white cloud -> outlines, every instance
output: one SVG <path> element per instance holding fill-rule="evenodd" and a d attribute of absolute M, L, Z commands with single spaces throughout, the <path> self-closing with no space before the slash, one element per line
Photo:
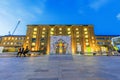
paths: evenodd
<path fill-rule="evenodd" d="M 118 13 L 116 17 L 119 21 L 120 19 L 120 13 L 119 14 Z"/>
<path fill-rule="evenodd" d="M 108 0 L 93 0 L 95 1 L 91 1 L 90 6 L 89 4 L 90 8 L 91 8 L 95 10 L 97 10 L 104 6 L 104 5 L 108 3 Z"/>

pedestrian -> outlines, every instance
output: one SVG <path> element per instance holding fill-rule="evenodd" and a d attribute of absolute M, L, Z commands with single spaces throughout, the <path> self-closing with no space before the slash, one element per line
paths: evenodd
<path fill-rule="evenodd" d="M 20 56 L 21 58 L 22 54 L 23 54 L 25 58 L 24 52 L 24 48 L 22 47 Z"/>
<path fill-rule="evenodd" d="M 24 57 L 26 57 L 26 55 L 29 51 L 28 46 L 26 46 L 26 48 L 23 53 Z"/>
<path fill-rule="evenodd" d="M 18 48 L 18 52 L 16 57 L 19 57 L 21 54 L 21 49 L 23 48 L 20 48 L 22 47 Z"/>

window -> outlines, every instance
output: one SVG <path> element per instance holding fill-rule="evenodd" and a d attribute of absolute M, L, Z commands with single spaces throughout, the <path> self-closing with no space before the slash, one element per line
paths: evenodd
<path fill-rule="evenodd" d="M 37 32 L 33 32 L 33 34 L 37 34 Z"/>
<path fill-rule="evenodd" d="M 84 32 L 84 34 L 88 34 L 88 32 Z"/>
<path fill-rule="evenodd" d="M 76 30 L 79 30 L 77 27 Z"/>
<path fill-rule="evenodd" d="M 32 43 L 32 46 L 35 46 L 35 43 Z"/>
<path fill-rule="evenodd" d="M 88 35 L 85 35 L 85 38 L 88 38 Z"/>
<path fill-rule="evenodd" d="M 37 28 L 34 28 L 34 31 L 37 31 Z"/>
<path fill-rule="evenodd" d="M 68 31 L 70 31 L 70 28 L 67 28 Z"/>
<path fill-rule="evenodd" d="M 36 42 L 36 38 L 32 38 L 32 42 Z"/>
<path fill-rule="evenodd" d="M 62 28 L 59 28 L 59 30 L 62 30 Z"/>
<path fill-rule="evenodd" d="M 84 31 L 87 31 L 87 28 L 84 28 Z"/>
<path fill-rule="evenodd" d="M 46 28 L 43 28 L 43 30 L 46 30 Z"/>
<path fill-rule="evenodd" d="M 54 28 L 51 28 L 51 31 L 54 31 Z"/>

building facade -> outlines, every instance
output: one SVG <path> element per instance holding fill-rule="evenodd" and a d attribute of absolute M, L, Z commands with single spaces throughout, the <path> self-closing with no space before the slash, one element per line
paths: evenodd
<path fill-rule="evenodd" d="M 1 37 L 0 46 L 4 47 L 4 51 L 12 52 L 17 51 L 19 47 L 23 46 L 24 41 L 25 39 L 25 35 L 6 35 Z"/>
<path fill-rule="evenodd" d="M 95 38 L 93 25 L 28 25 L 27 29 L 26 38 L 24 43 L 24 47 L 27 46 L 28 46 L 31 51 L 39 51 L 44 48 L 46 48 L 47 52 L 47 54 L 51 54 L 52 52 L 52 51 L 57 53 L 59 54 L 70 53 L 75 54 L 79 52 L 93 52 L 97 51 L 96 38 Z M 71 52 L 67 50 L 70 50 L 71 48 Z M 69 40 L 66 40 L 67 39 Z"/>
<path fill-rule="evenodd" d="M 97 46 L 99 47 L 98 51 L 104 52 L 108 52 L 108 47 L 111 46 L 111 40 L 113 37 L 117 37 L 120 36 L 120 35 L 96 35 Z"/>

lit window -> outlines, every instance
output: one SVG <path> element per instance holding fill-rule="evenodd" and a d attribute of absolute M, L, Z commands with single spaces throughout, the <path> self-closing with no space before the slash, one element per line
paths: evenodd
<path fill-rule="evenodd" d="M 51 31 L 54 31 L 54 28 L 51 28 Z"/>
<path fill-rule="evenodd" d="M 59 34 L 62 34 L 62 32 L 59 32 Z"/>
<path fill-rule="evenodd" d="M 88 38 L 88 35 L 85 35 L 85 38 Z"/>
<path fill-rule="evenodd" d="M 91 38 L 94 39 L 94 37 Z"/>
<path fill-rule="evenodd" d="M 66 29 L 69 31 L 70 31 L 70 28 Z"/>
<path fill-rule="evenodd" d="M 11 42 L 11 45 L 13 45 L 13 42 Z"/>
<path fill-rule="evenodd" d="M 59 28 L 59 30 L 62 30 L 62 28 Z"/>
<path fill-rule="evenodd" d="M 54 34 L 54 32 L 50 32 L 50 34 Z"/>
<path fill-rule="evenodd" d="M 33 38 L 36 38 L 36 35 L 33 35 Z"/>
<path fill-rule="evenodd" d="M 94 43 L 95 43 L 95 41 L 91 41 Z"/>
<path fill-rule="evenodd" d="M 84 28 L 84 31 L 87 31 L 87 28 Z"/>
<path fill-rule="evenodd" d="M 71 32 L 68 32 L 68 34 L 71 34 Z"/>
<path fill-rule="evenodd" d="M 12 38 L 10 37 L 7 39 L 10 40 Z"/>
<path fill-rule="evenodd" d="M 44 43 L 41 43 L 41 45 L 44 45 Z"/>
<path fill-rule="evenodd" d="M 36 49 L 32 48 L 32 52 L 33 51 Z"/>
<path fill-rule="evenodd" d="M 79 30 L 77 27 L 76 30 Z"/>
<path fill-rule="evenodd" d="M 43 30 L 46 30 L 46 28 L 43 28 Z"/>
<path fill-rule="evenodd" d="M 29 37 L 26 38 L 29 39 Z"/>
<path fill-rule="evenodd" d="M 17 40 L 17 37 L 14 39 Z"/>
<path fill-rule="evenodd" d="M 37 34 L 37 32 L 33 32 L 33 34 Z"/>
<path fill-rule="evenodd" d="M 32 43 L 32 46 L 35 46 L 35 43 Z"/>
<path fill-rule="evenodd" d="M 75 36 L 78 38 L 79 36 L 80 35 Z"/>
<path fill-rule="evenodd" d="M 7 44 L 5 43 L 4 41 L 3 45 Z"/>
<path fill-rule="evenodd" d="M 95 44 L 92 45 L 95 46 Z"/>
<path fill-rule="evenodd" d="M 87 47 L 89 44 L 90 43 L 86 43 Z"/>
<path fill-rule="evenodd" d="M 78 46 L 80 43 L 77 43 Z"/>
<path fill-rule="evenodd" d="M 79 32 L 76 32 L 76 34 L 79 34 Z"/>
<path fill-rule="evenodd" d="M 86 42 L 88 42 L 88 39 L 86 39 Z"/>
<path fill-rule="evenodd" d="M 6 43 L 9 45 L 9 42 Z"/>
<path fill-rule="evenodd" d="M 45 32 L 42 32 L 42 34 L 45 34 Z"/>
<path fill-rule="evenodd" d="M 4 39 L 7 40 L 6 36 Z"/>
<path fill-rule="evenodd" d="M 86 34 L 88 34 L 88 32 L 83 33 Z"/>
<path fill-rule="evenodd" d="M 42 37 L 45 37 L 45 35 L 42 35 Z"/>
<path fill-rule="evenodd" d="M 37 31 L 37 28 L 34 28 L 34 31 Z"/>
<path fill-rule="evenodd" d="M 12 40 L 14 40 L 14 37 L 12 37 Z"/>
<path fill-rule="evenodd" d="M 29 43 L 29 41 L 26 41 L 26 43 Z"/>

